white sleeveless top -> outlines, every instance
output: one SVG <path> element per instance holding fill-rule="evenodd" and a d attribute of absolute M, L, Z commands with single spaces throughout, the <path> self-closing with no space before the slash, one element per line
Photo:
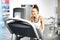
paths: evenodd
<path fill-rule="evenodd" d="M 37 29 L 41 30 L 42 26 L 41 25 L 40 19 L 39 18 L 38 22 L 35 23 L 34 21 L 32 22 L 35 26 Z"/>

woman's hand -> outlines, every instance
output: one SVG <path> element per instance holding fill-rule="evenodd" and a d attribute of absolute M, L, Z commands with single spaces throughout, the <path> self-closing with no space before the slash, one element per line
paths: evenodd
<path fill-rule="evenodd" d="M 43 33 L 43 30 L 41 28 L 41 33 Z"/>

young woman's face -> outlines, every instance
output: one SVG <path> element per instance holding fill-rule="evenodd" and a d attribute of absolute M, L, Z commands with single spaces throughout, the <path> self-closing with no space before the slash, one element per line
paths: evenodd
<path fill-rule="evenodd" d="M 35 8 L 33 8 L 32 11 L 32 16 L 36 17 L 38 14 L 38 10 Z"/>

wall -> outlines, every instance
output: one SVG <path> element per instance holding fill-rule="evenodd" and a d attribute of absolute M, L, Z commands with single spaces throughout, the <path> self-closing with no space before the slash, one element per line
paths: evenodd
<path fill-rule="evenodd" d="M 58 22 L 60 22 L 60 0 L 58 0 Z"/>
<path fill-rule="evenodd" d="M 43 16 L 47 18 L 48 17 L 52 17 L 50 16 L 56 17 L 55 13 L 56 14 L 57 0 L 40 0 L 40 12 Z"/>
<path fill-rule="evenodd" d="M 13 8 L 16 7 L 20 7 L 21 4 L 28 4 L 26 5 L 31 4 L 37 4 L 39 7 L 40 11 L 40 15 L 44 16 L 45 18 L 49 17 L 48 18 L 52 16 L 55 17 L 57 16 L 55 15 L 56 13 L 57 1 L 58 0 L 10 0 L 10 12 L 11 16 L 10 14 L 11 18 L 13 15 L 12 16 L 13 12 Z"/>

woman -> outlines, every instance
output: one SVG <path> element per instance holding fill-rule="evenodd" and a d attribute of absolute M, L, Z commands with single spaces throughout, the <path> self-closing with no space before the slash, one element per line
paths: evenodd
<path fill-rule="evenodd" d="M 32 8 L 32 15 L 29 20 L 29 21 L 33 23 L 37 29 L 41 32 L 42 35 L 43 33 L 45 28 L 44 21 L 43 17 L 41 16 L 39 16 L 39 9 L 37 5 L 33 5 L 35 6 Z M 33 39 L 36 40 L 36 38 Z"/>

